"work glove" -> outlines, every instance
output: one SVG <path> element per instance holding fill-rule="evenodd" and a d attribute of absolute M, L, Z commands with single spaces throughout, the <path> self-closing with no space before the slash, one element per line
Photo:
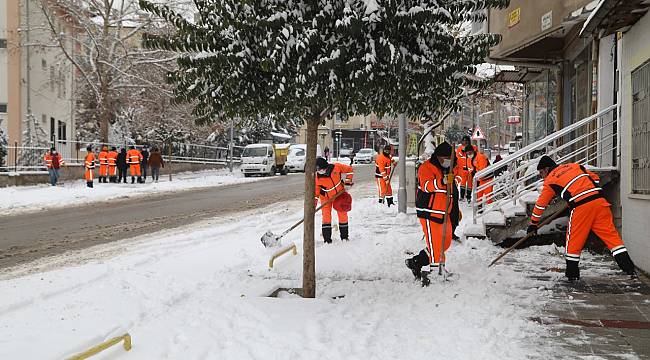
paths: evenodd
<path fill-rule="evenodd" d="M 537 231 L 538 229 L 537 225 L 532 224 L 528 226 L 527 230 L 527 234 L 537 235 Z"/>
<path fill-rule="evenodd" d="M 314 206 L 315 208 L 319 205 L 318 204 L 319 199 L 317 198 L 315 198 L 314 201 Z"/>
<path fill-rule="evenodd" d="M 320 189 L 320 195 L 325 196 L 326 196 L 327 192 L 326 192 L 324 187 L 321 184 Z"/>
<path fill-rule="evenodd" d="M 454 177 L 453 173 L 449 173 L 444 176 L 443 175 L 442 183 L 445 185 L 452 184 L 454 179 Z"/>

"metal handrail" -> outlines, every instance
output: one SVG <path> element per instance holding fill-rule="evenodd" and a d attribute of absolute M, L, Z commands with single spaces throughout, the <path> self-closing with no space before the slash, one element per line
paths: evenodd
<path fill-rule="evenodd" d="M 475 225 L 479 216 L 502 206 L 511 201 L 514 205 L 522 195 L 529 193 L 541 184 L 541 180 L 535 180 L 538 176 L 536 172 L 526 174 L 527 169 L 538 159 L 530 157 L 532 153 L 539 150 L 548 155 L 557 157 L 557 162 L 572 161 L 586 165 L 603 158 L 610 153 L 617 154 L 618 140 L 617 120 L 613 112 L 618 106 L 614 104 L 591 116 L 587 117 L 525 147 L 497 162 L 476 173 L 472 181 L 472 197 L 473 221 Z M 495 184 L 498 188 L 490 194 L 490 198 L 497 200 L 491 204 L 487 204 L 487 195 L 477 201 L 477 192 Z M 504 169 L 505 173 L 492 179 L 491 181 L 478 185 L 478 181 L 491 177 L 494 172 L 500 169 Z M 564 140 L 578 130 L 580 134 L 564 142 L 557 143 L 558 140 Z M 594 121 L 611 114 L 611 121 L 599 121 L 594 125 Z M 612 129 L 611 133 L 601 133 L 605 129 Z M 617 162 L 616 158 L 612 157 L 612 162 Z"/>

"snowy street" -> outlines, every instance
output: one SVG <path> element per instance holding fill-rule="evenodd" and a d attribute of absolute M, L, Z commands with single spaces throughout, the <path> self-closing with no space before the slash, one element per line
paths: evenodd
<path fill-rule="evenodd" d="M 335 232 L 333 245 L 317 244 L 317 299 L 264 297 L 278 286 L 300 286 L 302 256 L 286 255 L 278 260 L 273 270 L 268 269 L 267 261 L 273 251 L 262 246 L 258 238 L 267 230 L 280 232 L 301 217 L 300 201 L 294 200 L 259 209 L 208 220 L 196 225 L 98 246 L 87 250 L 45 259 L 2 275 L 0 313 L 3 320 L 0 329 L 0 359 L 21 352 L 26 358 L 53 359 L 70 355 L 121 331 L 132 334 L 134 346 L 127 358 L 137 359 L 167 358 L 308 359 L 422 359 L 433 353 L 448 359 L 519 359 L 537 354 L 540 349 L 535 340 L 546 332 L 542 326 L 529 320 L 544 303 L 546 294 L 522 274 L 507 266 L 486 270 L 487 263 L 499 250 L 484 240 L 468 239 L 462 245 L 454 243 L 448 255 L 448 268 L 459 275 L 449 283 L 435 283 L 423 290 L 402 263 L 408 252 L 419 251 L 423 245 L 420 227 L 414 215 L 396 216 L 396 210 L 376 206 L 370 185 L 353 187 L 355 201 L 351 215 L 351 242 L 341 244 Z M 301 248 L 301 228 L 284 238 L 283 244 L 294 242 Z M 123 358 L 123 350 L 117 346 L 96 358 Z M 35 266 L 46 272 L 29 274 Z"/>
<path fill-rule="evenodd" d="M 156 184 L 96 184 L 95 189 L 87 189 L 82 182 L 70 183 L 62 187 L 38 186 L 2 188 L 0 206 L 12 214 L 0 214 L 0 269 L 73 249 L 81 249 L 94 245 L 142 235 L 186 225 L 212 217 L 265 206 L 275 203 L 297 198 L 303 194 L 304 175 L 300 173 L 286 176 L 244 178 L 238 171 L 231 175 L 225 170 L 211 172 L 189 173 L 175 177 L 172 182 L 162 181 Z M 355 166 L 358 181 L 367 184 L 372 180 L 371 174 L 374 169 L 370 165 Z M 32 209 L 29 213 L 21 213 L 20 209 Z"/>

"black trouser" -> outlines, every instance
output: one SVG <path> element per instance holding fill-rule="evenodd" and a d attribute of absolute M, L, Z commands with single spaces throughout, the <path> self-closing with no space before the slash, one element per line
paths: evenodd
<path fill-rule="evenodd" d="M 151 169 L 152 180 L 157 181 L 159 180 L 160 167 L 158 167 L 152 166 Z"/>
<path fill-rule="evenodd" d="M 127 181 L 127 169 L 125 168 L 118 168 L 118 178 L 117 182 L 119 183 L 123 181 L 125 184 Z"/>
<path fill-rule="evenodd" d="M 143 180 L 146 180 L 147 174 L 147 169 L 148 167 L 146 163 L 143 163 L 141 166 L 142 176 Z"/>

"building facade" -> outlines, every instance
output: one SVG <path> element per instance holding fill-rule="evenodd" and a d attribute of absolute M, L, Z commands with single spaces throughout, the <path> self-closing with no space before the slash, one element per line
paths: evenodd
<path fill-rule="evenodd" d="M 9 146 L 49 146 L 57 141 L 72 139 L 74 131 L 74 103 L 73 98 L 74 72 L 72 66 L 65 58 L 52 37 L 47 20 L 43 13 L 42 2 L 34 0 L 0 0 L 0 128 L 6 135 Z M 53 25 L 59 32 L 70 31 L 68 25 L 62 20 Z"/>

